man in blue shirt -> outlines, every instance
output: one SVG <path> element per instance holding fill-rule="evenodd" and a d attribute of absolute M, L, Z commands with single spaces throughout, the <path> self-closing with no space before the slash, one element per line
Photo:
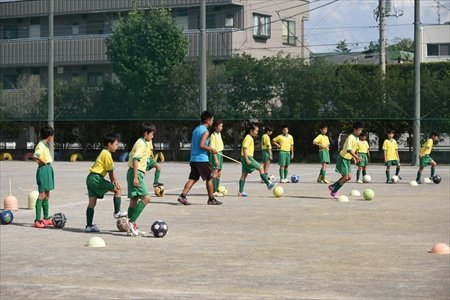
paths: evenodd
<path fill-rule="evenodd" d="M 191 170 L 187 181 L 182 192 L 178 198 L 178 201 L 184 205 L 190 205 L 190 203 L 186 197 L 186 196 L 193 186 L 199 179 L 201 177 L 206 183 L 206 187 L 208 194 L 208 198 L 207 205 L 220 205 L 223 203 L 215 199 L 213 195 L 212 173 L 213 171 L 209 162 L 209 152 L 213 153 L 217 153 L 216 149 L 209 147 L 208 142 L 209 133 L 208 128 L 212 126 L 214 119 L 214 114 L 208 111 L 204 111 L 201 115 L 201 124 L 195 128 L 192 135 L 190 163 Z"/>

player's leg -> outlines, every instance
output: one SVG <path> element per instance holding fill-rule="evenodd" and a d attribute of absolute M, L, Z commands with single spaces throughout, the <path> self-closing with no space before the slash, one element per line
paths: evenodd
<path fill-rule="evenodd" d="M 164 185 L 163 183 L 159 182 L 161 172 L 161 168 L 160 164 L 155 164 L 154 167 L 155 169 L 155 173 L 153 185 L 155 187 Z"/>
<path fill-rule="evenodd" d="M 431 163 L 431 178 L 433 178 L 435 174 L 435 171 L 437 164 L 434 160 L 431 160 L 430 165 Z"/>
<path fill-rule="evenodd" d="M 387 165 L 385 173 L 386 175 L 386 183 L 389 183 L 390 181 L 390 166 L 391 165 Z M 387 163 L 389 164 L 389 162 Z"/>
<path fill-rule="evenodd" d="M 424 168 L 425 167 L 421 165 L 419 168 L 419 169 L 416 176 L 416 182 L 420 182 L 421 176 Z"/>
<path fill-rule="evenodd" d="M 395 175 L 400 177 L 398 178 L 401 179 L 401 177 L 399 175 L 401 167 L 401 166 L 400 162 L 397 162 Z"/>
<path fill-rule="evenodd" d="M 90 196 L 89 199 L 88 205 L 86 211 L 86 231 L 92 232 L 91 231 L 91 227 L 93 227 L 94 209 L 97 203 L 97 197 L 95 196 Z"/>
<path fill-rule="evenodd" d="M 357 182 L 361 182 L 363 180 L 360 180 L 360 178 L 361 172 L 363 168 L 362 166 L 358 166 L 358 167 L 356 175 L 356 180 Z"/>
<path fill-rule="evenodd" d="M 243 171 L 240 178 L 239 183 L 239 191 L 238 196 L 247 196 L 247 193 L 245 193 L 245 181 L 248 175 L 249 174 Z"/>

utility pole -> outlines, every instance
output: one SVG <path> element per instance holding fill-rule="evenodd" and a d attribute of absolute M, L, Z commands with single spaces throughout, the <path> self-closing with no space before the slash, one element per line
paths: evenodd
<path fill-rule="evenodd" d="M 54 47 L 53 26 L 54 4 L 54 0 L 48 0 L 48 23 L 49 27 L 48 34 L 48 91 L 48 125 L 54 128 Z M 54 141 L 52 140 L 49 144 L 49 149 L 52 157 L 54 157 Z"/>
<path fill-rule="evenodd" d="M 206 52 L 207 48 L 206 37 L 206 0 L 201 0 L 200 13 L 200 112 L 206 111 L 207 107 L 207 99 L 206 78 Z"/>
<path fill-rule="evenodd" d="M 379 0 L 379 24 L 380 30 L 379 35 L 380 57 L 380 62 L 379 60 L 382 79 L 384 80 L 386 72 L 386 39 L 385 35 L 386 29 L 386 19 L 385 21 L 386 13 L 385 0 Z"/>
<path fill-rule="evenodd" d="M 421 118 L 420 103 L 420 66 L 422 53 L 421 42 L 422 44 L 421 32 L 420 9 L 420 0 L 415 0 L 414 15 L 414 39 L 415 43 L 414 52 L 414 110 L 413 133 L 413 147 L 412 160 L 411 165 L 418 165 L 419 161 L 420 137 L 420 122 Z"/>

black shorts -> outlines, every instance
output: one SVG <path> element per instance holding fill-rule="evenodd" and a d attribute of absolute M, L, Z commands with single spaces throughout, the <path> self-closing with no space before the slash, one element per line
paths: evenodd
<path fill-rule="evenodd" d="M 205 181 L 212 179 L 212 173 L 213 171 L 209 162 L 190 162 L 191 171 L 189 175 L 189 179 L 195 180 L 199 180 L 200 177 Z"/>

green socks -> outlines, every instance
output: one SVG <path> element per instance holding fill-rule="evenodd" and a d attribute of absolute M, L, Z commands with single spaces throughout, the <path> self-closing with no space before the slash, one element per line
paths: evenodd
<path fill-rule="evenodd" d="M 213 192 L 217 192 L 218 191 L 218 187 L 220 182 L 220 179 L 218 178 L 214 178 L 212 179 L 213 187 Z"/>
<path fill-rule="evenodd" d="M 155 183 L 159 183 L 160 173 L 162 171 L 158 170 L 155 170 L 154 184 Z"/>
<path fill-rule="evenodd" d="M 387 181 L 390 181 L 390 172 L 388 171 L 384 172 L 386 173 L 386 177 Z"/>
<path fill-rule="evenodd" d="M 280 179 L 280 180 L 284 179 L 284 169 L 280 167 L 279 171 Z"/>
<path fill-rule="evenodd" d="M 134 210 L 133 214 L 130 218 L 131 223 L 132 222 L 135 222 L 144 209 L 146 205 L 146 204 L 141 201 L 140 200 L 137 204 L 136 208 Z"/>
<path fill-rule="evenodd" d="M 86 216 L 87 222 L 87 226 L 92 226 L 93 224 L 92 225 L 94 214 L 94 208 L 89 208 L 89 206 L 86 210 Z"/>
<path fill-rule="evenodd" d="M 365 176 L 367 172 L 366 171 L 364 168 L 362 171 L 362 175 Z"/>
<path fill-rule="evenodd" d="M 400 171 L 400 167 L 398 166 L 397 166 L 395 174 L 398 175 Z"/>
<path fill-rule="evenodd" d="M 358 169 L 356 175 L 356 179 L 359 180 L 361 171 Z"/>
<path fill-rule="evenodd" d="M 244 192 L 245 180 L 241 179 L 239 181 L 239 193 L 240 193 Z"/>
<path fill-rule="evenodd" d="M 266 185 L 269 185 L 270 182 L 269 182 L 267 174 L 264 173 L 260 175 L 261 179 L 263 180 Z"/>
<path fill-rule="evenodd" d="M 343 185 L 340 181 L 339 179 L 338 181 L 336 181 L 333 185 L 333 192 L 337 192 Z"/>
<path fill-rule="evenodd" d="M 434 177 L 435 172 L 435 168 L 433 167 L 431 167 L 431 177 Z"/>
<path fill-rule="evenodd" d="M 421 172 L 418 171 L 417 173 L 416 180 L 417 182 L 420 181 L 421 176 Z"/>
<path fill-rule="evenodd" d="M 325 169 L 322 168 L 320 172 L 320 174 L 322 177 L 322 179 L 326 179 L 326 173 Z"/>
<path fill-rule="evenodd" d="M 114 209 L 114 213 L 118 213 L 120 211 L 121 203 L 121 197 L 113 197 Z"/>
<path fill-rule="evenodd" d="M 284 177 L 286 180 L 288 173 L 288 169 L 284 169 Z"/>
<path fill-rule="evenodd" d="M 42 201 L 42 206 L 44 215 L 44 219 L 48 220 L 49 218 L 49 205 L 48 200 L 47 198 Z"/>
<path fill-rule="evenodd" d="M 135 208 L 129 207 L 127 213 L 128 213 L 128 217 L 131 217 L 133 215 Z"/>
<path fill-rule="evenodd" d="M 36 202 L 35 206 L 35 210 L 36 216 L 35 221 L 38 221 L 42 219 L 42 214 L 43 200 L 41 199 L 37 199 Z"/>

